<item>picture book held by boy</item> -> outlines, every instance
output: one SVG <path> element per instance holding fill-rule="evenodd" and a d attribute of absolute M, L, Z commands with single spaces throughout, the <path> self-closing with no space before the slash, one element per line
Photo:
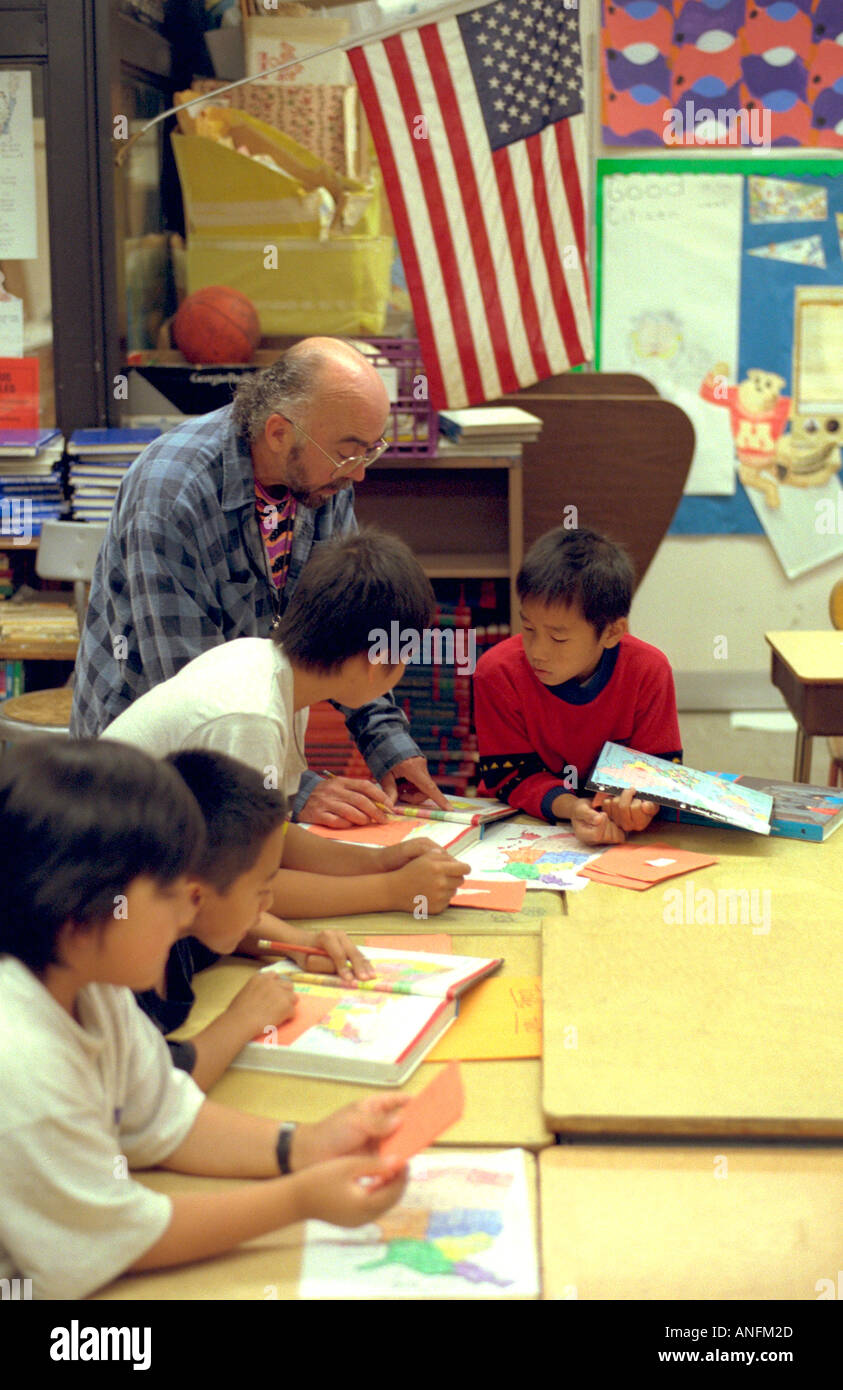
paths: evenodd
<path fill-rule="evenodd" d="M 528 1172 L 532 1178 L 536 1158 L 518 1149 L 495 1152 L 428 1151 L 410 1160 L 410 1181 L 398 1206 L 354 1232 L 321 1222 L 307 1222 L 299 1293 L 302 1299 L 491 1299 L 538 1296 L 539 1288 L 533 1217 L 528 1196 Z"/>
<path fill-rule="evenodd" d="M 495 972 L 504 963 L 498 959 L 373 948 L 367 948 L 368 959 L 377 972 L 374 979 L 349 984 L 334 976 L 307 974 L 285 959 L 265 968 L 293 979 L 298 1004 L 293 1018 L 245 1046 L 232 1066 L 374 1085 L 398 1085 L 405 1082 L 457 1015 L 459 997 L 474 984 Z"/>
<path fill-rule="evenodd" d="M 607 742 L 604 746 L 587 786 L 589 790 L 618 794 L 632 787 L 638 797 L 655 801 L 662 806 L 697 813 L 712 822 L 749 830 L 766 835 L 771 833 L 770 819 L 773 806 L 772 796 L 740 783 L 728 782 L 688 767 Z"/>

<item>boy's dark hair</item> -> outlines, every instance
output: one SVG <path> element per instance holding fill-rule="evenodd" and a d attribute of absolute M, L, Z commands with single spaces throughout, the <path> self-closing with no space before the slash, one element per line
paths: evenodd
<path fill-rule="evenodd" d="M 266 788 L 259 773 L 240 761 L 222 753 L 204 750 L 185 750 L 168 756 L 165 761 L 175 768 L 197 801 L 205 819 L 206 840 L 204 853 L 196 866 L 196 874 L 220 893 L 226 892 L 236 880 L 254 866 L 270 833 L 283 823 L 287 815 L 286 797 L 279 791 Z"/>
<path fill-rule="evenodd" d="M 525 558 L 516 580 L 519 598 L 534 598 L 548 604 L 578 605 L 586 621 L 593 626 L 599 637 L 608 624 L 629 614 L 635 581 L 632 563 L 623 547 L 587 528 L 571 530 L 558 527 L 544 535 L 533 545 Z"/>
<path fill-rule="evenodd" d="M 376 639 L 371 634 L 377 629 L 389 635 L 391 621 L 419 632 L 428 626 L 435 602 L 431 585 L 409 547 L 397 537 L 367 527 L 359 532 L 326 541 L 314 549 L 274 636 L 292 662 L 323 673 L 335 670 L 346 660 L 367 651 Z"/>
<path fill-rule="evenodd" d="M 4 755 L 0 769 L 0 879 L 3 897 L 0 913 L 0 953 L 10 953 L 39 975 L 49 964 L 58 964 L 57 936 L 68 920 L 81 927 L 100 927 L 114 914 L 115 902 L 141 874 L 166 885 L 192 869 L 204 846 L 204 827 L 197 803 L 174 770 L 137 749 L 114 741 L 62 741 L 51 738 L 16 745 Z"/>

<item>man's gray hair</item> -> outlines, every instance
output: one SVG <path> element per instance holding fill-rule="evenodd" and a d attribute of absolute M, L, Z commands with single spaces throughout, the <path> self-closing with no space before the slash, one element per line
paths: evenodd
<path fill-rule="evenodd" d="M 254 443 L 262 434 L 268 419 L 275 413 L 286 416 L 291 411 L 293 419 L 312 400 L 316 390 L 320 359 L 317 354 L 286 352 L 267 369 L 244 376 L 238 387 L 233 402 L 233 419 L 238 432 Z"/>

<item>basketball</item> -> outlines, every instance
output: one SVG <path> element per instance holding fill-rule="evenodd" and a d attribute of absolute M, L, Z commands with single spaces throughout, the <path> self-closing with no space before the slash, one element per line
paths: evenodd
<path fill-rule="evenodd" d="M 172 340 L 187 360 L 196 364 L 248 363 L 261 337 L 260 322 L 254 306 L 246 296 L 227 287 L 215 286 L 202 289 L 188 296 L 177 311 L 172 326 Z"/>

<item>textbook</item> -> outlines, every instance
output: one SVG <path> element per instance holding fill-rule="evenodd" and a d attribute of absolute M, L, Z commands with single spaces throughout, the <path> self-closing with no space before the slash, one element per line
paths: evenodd
<path fill-rule="evenodd" d="M 60 438 L 60 431 L 55 427 L 45 429 L 0 429 L 0 456 L 10 455 L 21 458 L 34 458 L 49 444 Z"/>
<path fill-rule="evenodd" d="M 516 815 L 518 810 L 492 798 L 455 796 L 448 796 L 452 808 L 447 811 L 442 810 L 429 801 L 416 805 L 400 802 L 390 807 L 390 813 L 399 816 L 454 823 L 465 826 L 481 826 Z"/>
<path fill-rule="evenodd" d="M 109 428 L 95 428 L 75 430 L 67 446 L 68 454 L 83 456 L 115 455 L 119 457 L 135 457 L 141 450 L 160 436 L 161 432 L 157 427 L 131 429 Z"/>
<path fill-rule="evenodd" d="M 297 1009 L 294 1018 L 247 1044 L 233 1061 L 232 1066 L 318 1078 L 387 1086 L 401 1085 L 416 1069 L 428 1051 L 456 1017 L 460 995 L 501 967 L 503 960 L 370 947 L 366 953 L 377 974 L 374 980 L 346 983 L 336 976 L 308 974 L 286 959 L 264 968 L 292 979 L 296 987 Z"/>
<path fill-rule="evenodd" d="M 843 787 L 837 788 L 778 781 L 720 772 L 709 774 L 718 780 L 763 792 L 771 796 L 773 803 L 769 832 L 774 836 L 823 842 L 843 823 Z M 702 815 L 683 811 L 677 813 L 677 820 L 687 823 L 709 824 L 710 820 Z"/>
<path fill-rule="evenodd" d="M 602 749 L 593 773 L 587 783 L 587 789 L 616 794 L 633 787 L 638 797 L 655 801 L 662 806 L 703 815 L 711 822 L 748 830 L 769 836 L 773 799 L 769 794 L 745 785 L 726 781 L 688 767 L 607 742 Z"/>
<path fill-rule="evenodd" d="M 461 441 L 482 438 L 491 438 L 503 436 L 509 439 L 531 441 L 538 437 L 542 427 L 542 421 L 536 416 L 518 407 L 508 406 L 483 406 L 439 412 L 439 430 L 447 436 Z"/>

